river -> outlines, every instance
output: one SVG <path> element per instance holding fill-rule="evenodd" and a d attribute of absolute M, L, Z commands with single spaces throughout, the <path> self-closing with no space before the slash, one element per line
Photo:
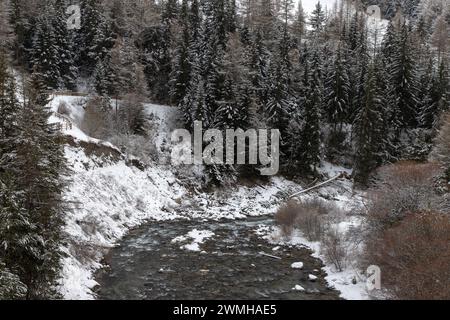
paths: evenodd
<path fill-rule="evenodd" d="M 168 300 L 177 299 L 196 300 L 261 299 L 282 300 L 339 299 L 339 292 L 329 288 L 324 278 L 326 274 L 321 270 L 323 266 L 321 261 L 312 257 L 310 251 L 304 248 L 292 247 L 276 247 L 256 234 L 255 230 L 261 225 L 272 226 L 273 218 L 261 217 L 242 220 L 150 222 L 130 232 L 117 247 L 112 249 L 105 258 L 106 267 L 97 273 L 96 278 L 99 285 L 96 291 L 98 299 L 105 300 L 117 299 L 122 300 Z M 181 243 L 172 241 L 177 237 L 184 236 L 193 229 L 210 231 L 215 235 L 200 244 L 200 251 L 190 251 L 183 248 Z M 304 262 L 304 268 L 300 270 L 291 267 L 294 262 Z M 292 290 L 297 285 L 301 286 L 305 291 Z M 310 280 L 310 275 L 317 277 L 315 281 Z M 261 253 L 275 256 L 270 257 Z"/>

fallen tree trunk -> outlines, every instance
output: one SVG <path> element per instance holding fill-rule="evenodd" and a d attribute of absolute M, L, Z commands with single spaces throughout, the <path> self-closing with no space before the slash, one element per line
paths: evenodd
<path fill-rule="evenodd" d="M 292 199 L 297 197 L 301 195 L 309 192 L 320 188 L 338 179 L 343 177 L 344 175 L 345 174 L 341 173 L 335 177 L 324 182 L 307 189 L 297 193 L 290 196 L 289 199 Z"/>

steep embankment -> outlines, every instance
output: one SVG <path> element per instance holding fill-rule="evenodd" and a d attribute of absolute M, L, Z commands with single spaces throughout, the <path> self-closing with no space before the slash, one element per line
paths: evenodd
<path fill-rule="evenodd" d="M 72 210 L 68 211 L 66 217 L 67 243 L 64 248 L 67 255 L 64 261 L 60 290 L 66 299 L 95 299 L 93 290 L 97 284 L 93 275 L 101 266 L 104 255 L 122 239 L 130 230 L 148 221 L 169 221 L 177 219 L 193 220 L 243 219 L 249 216 L 273 215 L 289 195 L 302 190 L 302 186 L 280 177 L 275 177 L 262 184 L 253 183 L 207 193 L 202 192 L 193 187 L 187 188 L 179 181 L 174 173 L 177 169 L 169 165 L 152 162 L 145 166 L 109 143 L 91 138 L 78 128 L 84 116 L 83 99 L 78 97 L 56 96 L 50 104 L 55 113 L 49 121 L 61 123 L 61 129 L 67 137 L 66 155 L 69 165 L 72 170 L 71 182 L 66 194 L 66 200 L 72 203 Z M 156 152 L 161 153 L 154 159 L 167 160 L 169 133 L 174 126 L 175 112 L 173 108 L 148 104 L 145 109 L 152 119 Z M 345 272 L 336 272 L 329 266 L 323 270 L 328 273 L 328 282 L 342 292 L 344 298 L 365 298 L 363 278 L 351 262 Z M 316 196 L 337 204 L 348 211 L 359 199 L 352 195 L 350 182 L 344 179 L 306 196 Z M 277 227 L 262 228 L 257 232 L 257 236 L 276 245 L 284 246 L 288 251 L 294 246 L 308 245 L 314 252 L 315 256 L 320 257 L 320 243 L 307 243 L 298 233 L 292 241 L 287 242 L 279 236 Z M 360 221 L 351 216 L 344 215 L 335 223 L 340 229 L 347 230 L 358 225 Z M 338 173 L 347 170 L 324 163 L 321 170 L 324 177 L 333 177 Z M 57 113 L 60 102 L 65 102 L 67 109 L 64 116 Z M 185 179 L 187 170 L 181 167 Z M 192 171 L 201 177 L 201 173 Z"/>

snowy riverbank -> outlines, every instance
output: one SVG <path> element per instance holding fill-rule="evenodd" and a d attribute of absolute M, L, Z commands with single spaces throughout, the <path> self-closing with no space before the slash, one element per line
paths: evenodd
<path fill-rule="evenodd" d="M 144 169 L 139 169 L 128 163 L 126 157 L 113 145 L 88 137 L 77 127 L 84 113 L 77 97 L 56 96 L 52 103 L 52 109 L 56 111 L 59 104 L 64 101 L 69 106 L 71 126 L 65 128 L 65 134 L 75 141 L 66 147 L 66 156 L 73 173 L 66 197 L 73 205 L 73 210 L 67 213 L 66 230 L 68 238 L 60 289 L 65 299 L 96 299 L 93 290 L 97 284 L 94 279 L 94 273 L 102 266 L 101 262 L 105 254 L 113 247 L 132 229 L 148 221 L 173 221 L 178 219 L 229 220 L 268 215 L 272 216 L 289 195 L 302 190 L 302 186 L 281 177 L 274 177 L 266 183 L 256 183 L 249 185 L 241 185 L 225 190 L 218 189 L 211 193 L 205 193 L 190 189 L 188 191 L 175 176 L 171 166 L 153 164 Z M 342 297 L 348 299 L 366 299 L 363 279 L 351 266 L 343 272 L 337 274 L 330 265 L 324 269 L 329 275 L 327 279 L 331 285 L 342 292 Z M 352 195 L 350 182 L 345 179 L 318 191 L 312 195 L 329 199 L 343 208 L 349 209 L 360 199 Z M 147 112 L 154 115 L 159 123 L 157 148 L 161 149 L 167 139 L 167 133 L 170 129 L 169 119 L 173 118 L 173 108 L 151 105 L 146 105 Z M 277 242 L 281 245 L 303 245 L 313 249 L 315 257 L 322 258 L 319 243 L 309 243 L 297 232 L 289 243 Z M 324 163 L 321 170 L 324 175 L 330 177 L 347 170 Z M 359 222 L 349 215 L 339 222 L 343 228 Z M 277 229 L 263 234 L 266 239 L 276 244 Z M 91 148 L 101 148 L 106 154 L 86 152 L 86 143 Z M 51 121 L 66 121 L 53 116 Z M 116 155 L 108 157 L 108 149 Z M 356 278 L 357 284 L 352 284 Z"/>

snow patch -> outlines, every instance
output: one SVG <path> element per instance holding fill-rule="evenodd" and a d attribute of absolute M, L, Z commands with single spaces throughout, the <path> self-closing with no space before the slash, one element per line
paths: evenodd
<path fill-rule="evenodd" d="M 295 291 L 304 292 L 307 290 L 304 288 L 300 285 L 296 285 L 292 290 Z"/>
<path fill-rule="evenodd" d="M 304 263 L 302 262 L 295 262 L 297 263 L 293 263 L 291 266 L 291 268 L 296 269 L 303 269 L 304 265 Z"/>
<path fill-rule="evenodd" d="M 136 168 L 127 166 L 124 161 L 114 164 L 108 164 L 103 167 L 99 166 L 100 160 L 88 157 L 81 148 L 66 147 L 66 156 L 73 171 L 71 178 L 71 183 L 65 195 L 66 199 L 74 205 L 73 209 L 66 214 L 66 225 L 65 230 L 70 240 L 65 250 L 68 255 L 64 260 L 60 290 L 66 300 L 95 299 L 92 289 L 97 285 L 93 277 L 94 272 L 101 267 L 100 261 L 105 253 L 112 247 L 132 228 L 140 225 L 150 219 L 158 221 L 175 219 L 179 217 L 173 209 L 177 205 L 177 201 L 186 191 L 175 182 L 168 184 L 175 179 L 168 169 L 160 167 L 155 167 L 142 171 Z"/>
<path fill-rule="evenodd" d="M 172 243 L 182 243 L 188 241 L 192 241 L 191 243 L 181 246 L 180 249 L 185 250 L 197 252 L 201 252 L 200 245 L 201 244 L 202 244 L 208 239 L 212 238 L 214 235 L 214 233 L 208 230 L 200 230 L 194 229 L 184 236 L 180 236 L 172 240 Z"/>

